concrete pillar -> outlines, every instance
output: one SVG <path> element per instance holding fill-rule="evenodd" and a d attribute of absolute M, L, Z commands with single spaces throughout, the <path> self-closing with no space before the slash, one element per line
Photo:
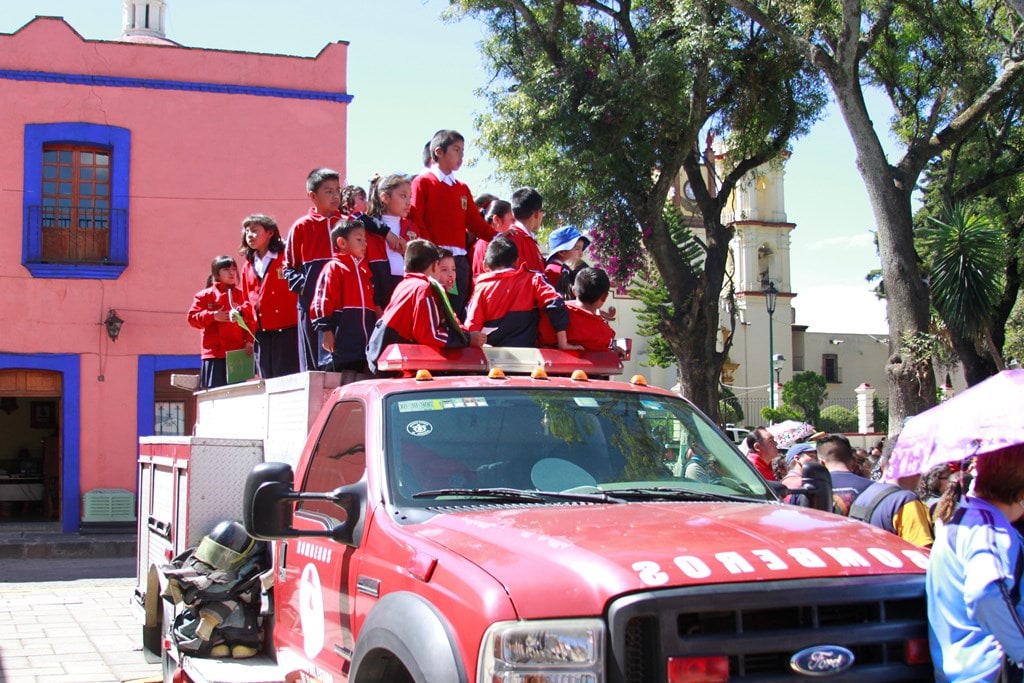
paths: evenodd
<path fill-rule="evenodd" d="M 875 394 L 875 390 L 867 383 L 863 383 L 854 390 L 857 397 L 858 433 L 868 433 L 874 431 L 874 413 L 873 398 Z"/>

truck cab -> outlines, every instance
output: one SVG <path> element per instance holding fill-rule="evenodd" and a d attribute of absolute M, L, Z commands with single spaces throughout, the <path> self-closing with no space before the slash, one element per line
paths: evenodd
<path fill-rule="evenodd" d="M 410 347 L 389 347 L 380 366 L 395 376 L 350 384 L 329 392 L 297 461 L 257 463 L 245 481 L 240 514 L 250 535 L 274 542 L 272 607 L 266 623 L 279 680 L 381 682 L 577 681 L 586 683 L 660 681 L 792 680 L 829 675 L 838 680 L 926 680 L 930 679 L 923 582 L 927 553 L 886 532 L 830 513 L 785 505 L 720 430 L 687 400 L 635 378 L 626 383 L 602 378 L 615 373 L 615 354 L 467 349 L 449 355 Z M 832 498 L 819 468 L 806 472 L 807 493 Z"/>

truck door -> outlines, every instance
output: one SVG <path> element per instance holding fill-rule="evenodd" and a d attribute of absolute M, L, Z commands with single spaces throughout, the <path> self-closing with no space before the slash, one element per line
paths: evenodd
<path fill-rule="evenodd" d="M 316 661 L 317 665 L 339 673 L 346 669 L 354 645 L 350 623 L 358 560 L 358 549 L 324 538 L 296 538 L 278 543 L 277 606 L 276 645 Z M 318 439 L 304 477 L 295 483 L 299 491 L 322 492 L 359 481 L 365 474 L 365 410 L 361 402 L 339 401 L 334 407 Z M 329 529 L 344 521 L 345 511 L 330 501 L 302 501 L 295 507 L 294 526 L 300 529 Z"/>

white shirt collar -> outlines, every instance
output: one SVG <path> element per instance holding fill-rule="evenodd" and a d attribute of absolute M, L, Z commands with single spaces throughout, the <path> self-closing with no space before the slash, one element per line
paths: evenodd
<path fill-rule="evenodd" d="M 270 265 L 277 256 L 275 252 L 269 250 L 261 257 L 256 254 L 253 263 L 253 267 L 259 279 L 263 279 Z"/>
<path fill-rule="evenodd" d="M 437 164 L 431 166 L 431 172 L 442 182 L 450 186 L 455 185 L 455 178 L 452 173 L 444 174 Z"/>

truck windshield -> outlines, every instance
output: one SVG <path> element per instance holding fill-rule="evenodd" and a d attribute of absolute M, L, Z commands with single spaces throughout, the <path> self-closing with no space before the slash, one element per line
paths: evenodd
<path fill-rule="evenodd" d="M 504 388 L 436 391 L 393 395 L 387 399 L 385 436 L 391 498 L 396 504 L 421 507 L 506 499 L 510 502 L 544 502 L 574 499 L 568 496 L 512 496 L 515 491 L 565 492 L 582 494 L 607 492 L 620 502 L 627 500 L 775 500 L 766 485 L 736 448 L 700 413 L 680 398 L 623 391 L 569 390 L 539 390 Z M 601 495 L 588 498 L 601 502 Z"/>

